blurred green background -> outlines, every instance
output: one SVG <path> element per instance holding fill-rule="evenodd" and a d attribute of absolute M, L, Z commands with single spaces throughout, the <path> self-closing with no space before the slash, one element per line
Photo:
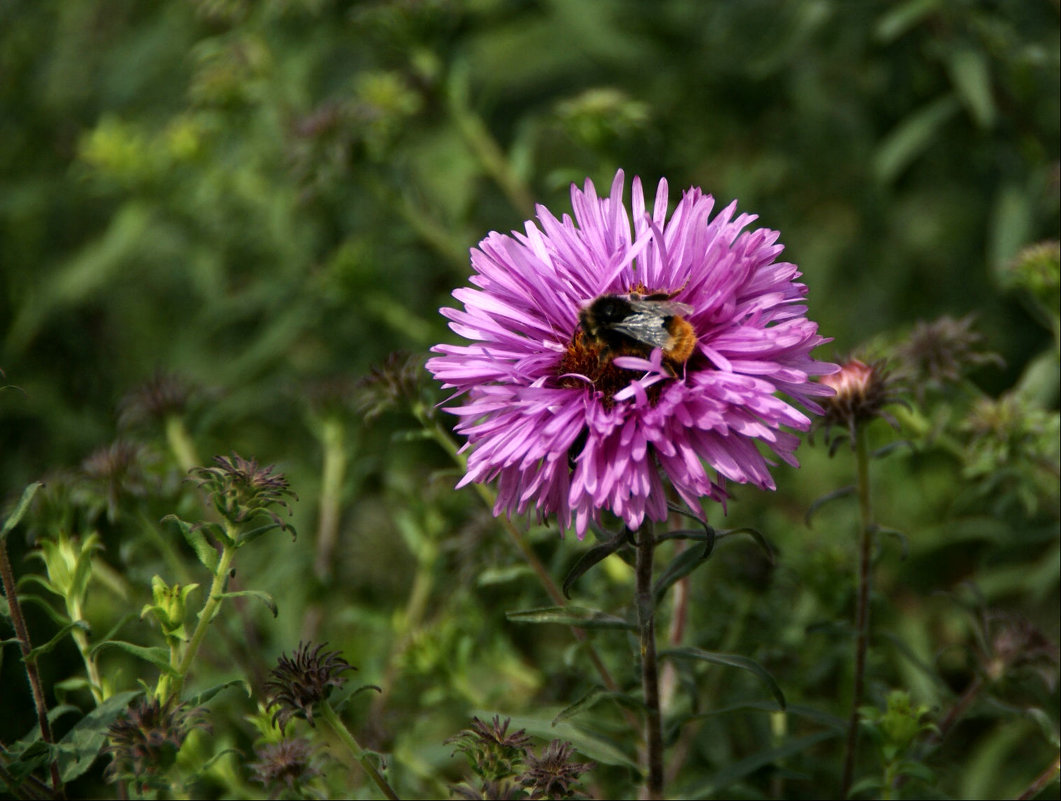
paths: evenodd
<path fill-rule="evenodd" d="M 174 374 L 196 390 L 186 418 L 201 459 L 233 451 L 280 466 L 302 498 L 295 520 L 304 538 L 242 574 L 251 586 L 267 586 L 288 610 L 260 647 L 271 656 L 296 645 L 306 609 L 317 603 L 323 630 L 372 681 L 382 683 L 394 611 L 431 547 L 432 591 L 471 629 L 499 609 L 542 601 L 530 590 L 452 600 L 450 594 L 515 559 L 471 498 L 452 495 L 445 454 L 426 442 L 393 437 L 411 425 L 398 414 L 350 427 L 339 557 L 326 587 L 309 580 L 322 448 L 318 398 L 365 375 L 397 349 L 418 353 L 452 337 L 437 310 L 469 276 L 468 250 L 490 231 L 520 229 L 538 201 L 558 214 L 569 210 L 569 184 L 591 177 L 604 192 L 618 167 L 652 187 L 665 175 L 673 195 L 694 184 L 776 229 L 809 288 L 809 315 L 834 342 L 819 355 L 829 359 L 923 319 L 974 312 L 986 346 L 1006 361 L 974 376 L 991 395 L 1011 386 L 1052 340 L 1019 293 L 1006 290 L 1008 265 L 1022 247 L 1059 236 L 1059 13 L 1057 1 L 623 0 L 396 0 L 376 2 L 313 0 L 4 0 L 0 7 L 0 363 L 9 385 L 0 395 L 0 492 L 13 499 L 27 482 L 77 467 L 101 446 L 136 435 L 118 416 L 122 399 L 159 373 Z M 925 457 L 916 487 L 904 467 L 884 471 L 891 525 L 922 526 L 921 560 L 886 567 L 883 587 L 916 587 L 914 604 L 967 578 L 991 552 L 967 544 L 1003 541 L 1021 521 L 980 517 L 965 534 L 934 528 L 956 495 L 952 472 Z M 824 571 L 820 586 L 799 589 L 825 597 L 851 543 L 792 527 L 813 498 L 846 482 L 848 465 L 809 453 L 815 471 L 784 472 L 775 511 L 734 511 L 789 546 L 807 548 L 802 568 Z M 479 654 L 497 686 L 484 703 L 541 687 L 516 641 L 504 657 Z M 81 525 L 103 529 L 109 560 L 134 564 L 137 522 L 97 512 Z M 560 577 L 578 543 L 545 531 L 537 541 Z M 1054 526 L 1048 511 L 1014 565 L 1038 564 Z M 436 642 L 409 671 L 428 678 L 458 645 Z M 801 675 L 810 686 L 845 668 L 846 649 Z M 468 655 L 453 671 L 470 695 L 485 685 Z M 1027 607 L 1041 617 L 1057 600 L 1052 573 Z M 456 712 L 422 740 L 439 744 L 464 722 Z M 124 570 L 143 595 L 154 566 Z M 412 707 L 450 696 L 426 682 Z M 4 666 L 4 687 L 18 681 L 11 655 Z"/>

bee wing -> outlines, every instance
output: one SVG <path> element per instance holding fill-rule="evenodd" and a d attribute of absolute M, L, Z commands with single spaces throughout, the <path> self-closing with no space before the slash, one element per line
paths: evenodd
<path fill-rule="evenodd" d="M 612 325 L 612 329 L 642 343 L 661 348 L 667 347 L 672 338 L 665 325 L 665 317 L 657 313 L 658 304 L 653 304 L 653 311 L 649 313 L 639 312 L 628 316 L 623 320 Z"/>
<path fill-rule="evenodd" d="M 664 316 L 680 316 L 692 314 L 695 310 L 693 306 L 675 301 L 635 300 L 628 300 L 631 307 L 636 311 L 647 315 Z"/>

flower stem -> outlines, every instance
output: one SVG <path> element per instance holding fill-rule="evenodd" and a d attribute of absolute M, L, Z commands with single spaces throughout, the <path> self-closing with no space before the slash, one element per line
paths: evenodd
<path fill-rule="evenodd" d="M 345 428 L 342 420 L 336 416 L 327 418 L 323 421 L 320 437 L 324 450 L 317 545 L 314 569 L 318 579 L 325 581 L 331 577 L 333 570 L 333 557 L 338 537 L 342 490 L 345 475 L 347 459 L 345 443 Z"/>
<path fill-rule="evenodd" d="M 449 92 L 449 109 L 457 129 L 485 171 L 495 182 L 515 209 L 522 213 L 531 212 L 535 206 L 531 193 L 512 165 L 500 145 L 490 132 L 484 121 L 469 107 L 465 87 L 455 88 Z"/>
<path fill-rule="evenodd" d="M 10 616 L 22 654 L 23 662 L 34 699 L 42 740 L 49 745 L 55 743 L 48 718 L 46 702 L 35 659 L 31 656 L 32 646 L 19 601 L 14 575 L 7 551 L 5 537 L 0 535 L 0 578 L 8 603 Z M 50 771 L 53 791 L 56 797 L 62 797 L 62 786 L 56 760 L 51 760 Z"/>
<path fill-rule="evenodd" d="M 646 523 L 638 533 L 636 568 L 636 594 L 643 690 L 645 709 L 645 732 L 647 773 L 644 797 L 651 800 L 663 799 L 663 750 L 658 671 L 655 637 L 654 620 L 655 611 L 652 587 L 654 546 L 651 524 Z"/>
<path fill-rule="evenodd" d="M 383 776 L 379 773 L 368 754 L 361 747 L 338 716 L 328 701 L 324 699 L 319 706 L 323 718 L 329 725 L 335 734 L 357 760 L 368 775 L 383 793 L 386 798 L 395 800 L 399 797 Z"/>
<path fill-rule="evenodd" d="M 200 463 L 192 440 L 184 424 L 183 418 L 175 413 L 166 416 L 164 426 L 167 443 L 178 464 L 183 471 L 188 472 Z"/>
<path fill-rule="evenodd" d="M 84 630 L 77 628 L 71 629 L 71 635 L 81 656 L 89 683 L 90 691 L 97 706 L 101 704 L 107 697 L 95 658 L 91 655 L 88 640 Z M 84 618 L 80 602 L 77 598 L 67 599 L 67 609 L 71 620 L 87 622 Z"/>
<path fill-rule="evenodd" d="M 1058 776 L 1061 771 L 1061 756 L 1059 756 L 1040 774 L 1018 798 L 1018 801 L 1029 801 L 1039 795 L 1048 785 L 1057 780 Z"/>
<path fill-rule="evenodd" d="M 164 683 L 165 677 L 160 680 L 158 694 L 162 701 L 171 694 L 179 696 L 196 654 L 205 636 L 209 624 L 218 611 L 236 550 L 235 546 L 224 542 L 208 596 L 200 613 L 196 627 L 176 666 L 177 675 L 172 682 L 172 690 L 168 689 L 169 682 Z M 230 542 L 236 542 L 236 532 L 228 531 Z"/>
<path fill-rule="evenodd" d="M 857 489 L 860 513 L 860 552 L 857 582 L 858 590 L 856 621 L 856 644 L 852 703 L 846 740 L 840 798 L 847 798 L 852 782 L 856 752 L 859 715 L 858 710 L 862 703 L 866 655 L 868 647 L 872 544 L 874 528 L 870 492 L 868 463 L 869 457 L 864 426 L 858 426 L 856 432 L 855 450 L 857 474 Z"/>

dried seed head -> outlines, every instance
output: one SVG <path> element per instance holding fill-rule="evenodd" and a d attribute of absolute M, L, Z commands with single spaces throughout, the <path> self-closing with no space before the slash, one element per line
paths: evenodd
<path fill-rule="evenodd" d="M 291 512 L 286 498 L 297 498 L 283 474 L 274 472 L 274 465 L 262 467 L 253 459 L 245 459 L 234 452 L 231 457 L 215 456 L 216 467 L 200 467 L 193 470 L 198 486 L 209 494 L 218 512 L 229 521 L 236 524 L 243 522 L 259 512 L 267 513 L 279 527 L 287 527 L 270 507 L 277 506 Z"/>
<path fill-rule="evenodd" d="M 310 643 L 301 643 L 292 658 L 282 654 L 265 685 L 268 693 L 267 707 L 279 706 L 273 717 L 274 722 L 282 729 L 292 717 L 303 717 L 313 726 L 313 707 L 326 698 L 330 688 L 341 688 L 346 680 L 341 674 L 347 670 L 357 670 L 340 656 L 340 651 L 329 651 L 322 653 L 327 643 L 312 647 Z"/>
<path fill-rule="evenodd" d="M 1057 683 L 1059 658 L 1057 645 L 1050 641 L 1035 625 L 1020 615 L 1001 612 L 985 614 L 983 622 L 986 652 L 980 655 L 980 666 L 986 676 L 993 682 L 1011 677 L 1015 671 L 1031 671 L 1041 679 L 1048 690 L 1052 692 Z"/>
<path fill-rule="evenodd" d="M 145 788 L 154 786 L 173 763 L 191 728 L 195 727 L 210 731 L 210 726 L 203 721 L 205 710 L 199 707 L 192 708 L 177 702 L 172 697 L 161 703 L 157 698 L 143 699 L 125 711 L 108 729 L 109 744 L 106 749 L 113 758 L 106 770 L 107 781 L 133 780 L 142 793 Z"/>
<path fill-rule="evenodd" d="M 303 785 L 322 774 L 315 761 L 315 753 L 308 740 L 301 738 L 283 740 L 277 743 L 264 745 L 255 748 L 255 754 L 258 760 L 248 766 L 253 775 L 253 780 L 263 785 L 273 799 L 284 792 L 298 794 Z"/>
<path fill-rule="evenodd" d="M 151 421 L 160 422 L 171 416 L 185 414 L 196 394 L 196 389 L 188 382 L 176 374 L 159 372 L 141 386 L 124 396 L 119 405 L 119 426 L 124 429 Z"/>
<path fill-rule="evenodd" d="M 496 714 L 490 724 L 486 723 L 477 717 L 472 718 L 471 728 L 462 731 L 446 742 L 456 744 L 457 750 L 465 755 L 474 770 L 486 781 L 495 781 L 514 775 L 522 764 L 531 741 L 524 728 L 509 734 L 510 719 L 506 718 L 503 723 Z"/>
<path fill-rule="evenodd" d="M 510 778 L 481 782 L 478 789 L 467 783 L 451 786 L 451 791 L 456 798 L 472 801 L 525 801 L 527 797 L 521 785 Z"/>
<path fill-rule="evenodd" d="M 527 766 L 522 778 L 522 784 L 530 793 L 531 799 L 567 799 L 581 797 L 582 789 L 578 781 L 581 774 L 593 768 L 595 764 L 588 762 L 578 762 L 574 760 L 575 750 L 571 742 L 555 739 L 544 748 L 540 758 L 528 752 L 527 759 Z"/>
<path fill-rule="evenodd" d="M 98 449 L 82 462 L 82 469 L 91 484 L 100 489 L 105 500 L 109 519 L 113 521 L 117 516 L 122 496 L 144 497 L 149 491 L 149 478 L 145 468 L 149 466 L 150 455 L 143 446 L 128 441 L 120 440 L 110 445 Z"/>
<path fill-rule="evenodd" d="M 919 399 L 923 399 L 927 390 L 938 391 L 961 380 L 964 375 L 976 367 L 990 363 L 1003 366 L 1004 362 L 997 354 L 978 350 L 983 337 L 973 329 L 974 315 L 968 315 L 960 319 L 944 316 L 932 322 L 916 324 L 906 340 L 896 347 L 896 359 L 907 383 L 914 387 Z"/>
<path fill-rule="evenodd" d="M 398 351 L 390 354 L 382 366 L 373 368 L 369 374 L 356 383 L 353 393 L 355 409 L 367 420 L 375 418 L 388 409 L 408 407 L 421 401 L 426 387 L 426 374 L 424 368 L 424 359 L 420 356 Z"/>

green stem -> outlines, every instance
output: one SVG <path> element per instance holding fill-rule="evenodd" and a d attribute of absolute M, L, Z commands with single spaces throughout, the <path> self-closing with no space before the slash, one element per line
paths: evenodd
<path fill-rule="evenodd" d="M 7 551 L 5 537 L 0 534 L 0 578 L 8 604 L 11 619 L 22 654 L 23 662 L 34 700 L 42 739 L 46 743 L 50 745 L 54 743 L 48 715 L 46 702 L 35 659 L 31 657 L 32 645 L 22 612 L 13 571 Z M 62 797 L 62 786 L 56 760 L 51 760 L 50 771 L 53 791 L 56 797 Z"/>
<path fill-rule="evenodd" d="M 321 440 L 324 451 L 322 470 L 322 482 L 316 556 L 314 569 L 318 579 L 325 581 L 331 577 L 333 570 L 333 558 L 338 536 L 342 491 L 347 461 L 345 446 L 345 426 L 339 417 L 328 417 L 322 423 Z"/>
<path fill-rule="evenodd" d="M 320 703 L 319 708 L 323 718 L 377 786 L 382 791 L 386 798 L 395 800 L 399 797 L 383 776 L 379 773 L 368 754 L 364 751 L 339 717 L 328 701 L 324 700 Z"/>
<path fill-rule="evenodd" d="M 655 613 L 652 587 L 654 550 L 655 546 L 651 524 L 647 522 L 637 533 L 636 594 L 643 690 L 645 709 L 646 783 L 643 797 L 652 801 L 663 798 L 664 775 L 663 770 L 663 751 L 659 685 L 654 623 Z"/>
<path fill-rule="evenodd" d="M 182 417 L 172 413 L 165 418 L 164 426 L 167 442 L 179 466 L 186 473 L 200 464 L 193 442 L 187 431 Z"/>
<path fill-rule="evenodd" d="M 98 668 L 94 659 L 90 654 L 90 649 L 87 637 L 84 631 L 79 628 L 73 628 L 70 633 L 81 656 L 84 664 L 92 695 L 97 706 L 106 700 L 107 695 L 104 690 Z M 76 599 L 68 599 L 67 610 L 72 621 L 84 621 L 83 613 L 80 602 Z"/>
<path fill-rule="evenodd" d="M 864 426 L 857 426 L 855 449 L 857 475 L 857 487 L 860 515 L 860 553 L 857 582 L 858 590 L 856 621 L 856 644 L 852 703 L 846 740 L 841 789 L 841 798 L 847 798 L 852 783 L 857 744 L 859 713 L 864 691 L 865 664 L 868 647 L 872 544 L 874 527 L 869 484 L 869 456 Z"/>
<path fill-rule="evenodd" d="M 236 546 L 224 543 L 208 596 L 200 613 L 196 627 L 176 667 L 177 675 L 173 681 L 172 693 L 179 697 L 192 663 L 205 636 L 208 626 L 216 614 L 220 605 L 236 550 Z M 235 543 L 237 533 L 226 523 L 228 540 Z"/>
<path fill-rule="evenodd" d="M 487 174 L 496 182 L 516 210 L 522 213 L 530 213 L 534 207 L 533 197 L 525 184 L 515 171 L 498 142 L 490 133 L 485 123 L 469 106 L 465 94 L 466 88 L 462 86 L 455 86 L 449 91 L 450 111 L 459 132 L 482 165 Z"/>

